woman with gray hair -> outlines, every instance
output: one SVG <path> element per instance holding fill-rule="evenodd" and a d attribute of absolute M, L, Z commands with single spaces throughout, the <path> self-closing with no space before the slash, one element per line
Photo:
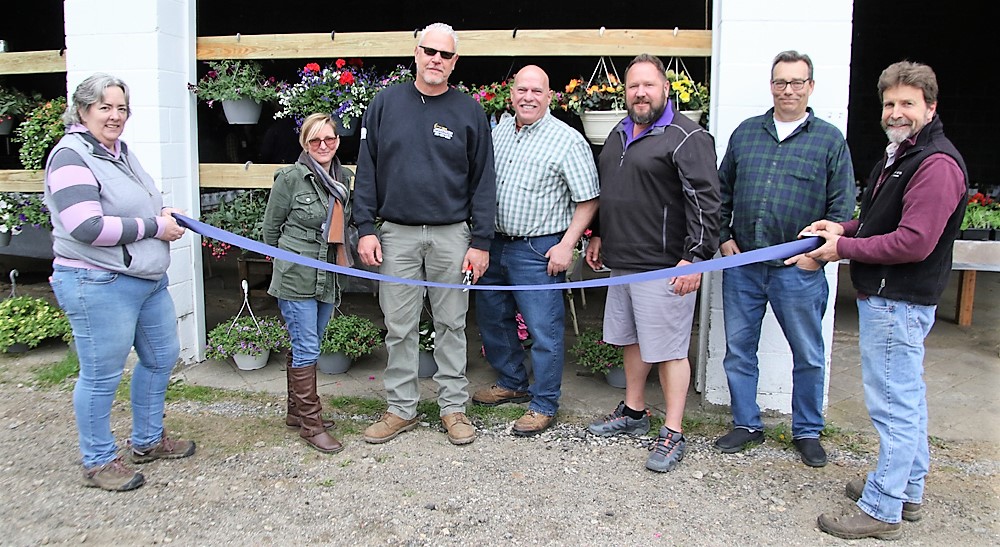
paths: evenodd
<path fill-rule="evenodd" d="M 134 463 L 191 456 L 195 450 L 194 442 L 168 438 L 163 426 L 166 387 L 179 354 L 175 307 L 168 291 L 169 242 L 178 240 L 186 232 L 171 216 L 175 209 L 163 206 L 160 190 L 119 138 L 130 115 L 128 86 L 115 76 L 97 73 L 80 82 L 63 117 L 67 132 L 49 155 L 45 172 L 45 201 L 51 213 L 53 228 L 53 290 L 71 325 L 81 370 L 73 394 L 85 485 L 112 491 L 138 489 L 144 482 L 143 475 L 127 466 L 118 452 L 110 421 L 111 407 L 132 346 L 139 356 L 130 383 L 132 422 L 130 459 Z"/>

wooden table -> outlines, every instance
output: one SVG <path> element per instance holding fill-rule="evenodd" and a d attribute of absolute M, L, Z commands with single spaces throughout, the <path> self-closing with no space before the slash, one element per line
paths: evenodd
<path fill-rule="evenodd" d="M 953 255 L 953 270 L 961 271 L 958 290 L 958 297 L 956 301 L 956 319 L 958 324 L 962 326 L 969 326 L 972 322 L 976 277 L 977 271 L 1000 271 L 1000 241 L 980 241 L 956 240 Z"/>

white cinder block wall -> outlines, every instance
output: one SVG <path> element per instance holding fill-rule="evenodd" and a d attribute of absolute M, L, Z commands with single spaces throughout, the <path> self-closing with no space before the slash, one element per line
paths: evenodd
<path fill-rule="evenodd" d="M 725 153 L 729 136 L 744 119 L 764 112 L 773 105 L 769 87 L 771 61 L 778 52 L 791 49 L 808 54 L 814 62 L 815 91 L 809 102 L 818 116 L 830 122 L 846 134 L 850 71 L 853 4 L 851 0 L 808 0 L 791 4 L 768 0 L 719 0 L 714 3 L 711 131 L 716 138 L 719 162 Z M 791 413 L 791 352 L 770 308 L 764 322 L 759 352 L 760 368 L 758 402 L 762 409 Z M 722 307 L 721 274 L 714 274 L 708 282 L 709 290 L 701 302 L 707 309 L 707 344 L 703 344 L 704 379 L 699 378 L 704 400 L 712 404 L 729 405 L 730 399 L 723 364 L 725 353 L 725 333 Z M 831 289 L 827 312 L 823 324 L 826 361 L 830 362 L 837 280 L 837 266 L 831 263 L 826 270 Z M 827 373 L 825 394 L 829 384 L 829 367 Z"/>
<path fill-rule="evenodd" d="M 80 81 L 96 72 L 110 73 L 124 80 L 130 89 L 131 116 L 122 137 L 161 189 L 165 204 L 185 210 L 193 217 L 198 217 L 199 195 L 198 191 L 195 102 L 186 86 L 195 76 L 195 0 L 67 0 L 64 5 L 67 54 L 67 88 L 71 96 Z M 181 344 L 181 358 L 185 363 L 204 360 L 204 301 L 200 241 L 195 234 L 190 233 L 171 245 L 170 291 L 176 306 Z"/>

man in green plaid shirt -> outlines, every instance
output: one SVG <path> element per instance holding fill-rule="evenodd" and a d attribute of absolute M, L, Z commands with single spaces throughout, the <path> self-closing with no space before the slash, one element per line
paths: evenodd
<path fill-rule="evenodd" d="M 770 88 L 775 106 L 762 115 L 746 119 L 732 134 L 719 171 L 722 198 L 720 250 L 725 257 L 794 240 L 803 228 L 818 219 L 848 220 L 853 210 L 855 190 L 853 169 L 847 144 L 839 129 L 817 117 L 807 105 L 815 85 L 812 60 L 806 55 L 788 50 L 777 55 L 772 64 Z M 792 351 L 792 437 L 804 463 L 817 468 L 827 464 L 826 454 L 818 438 L 825 424 L 822 411 L 826 364 L 821 322 L 830 295 L 823 264 L 801 254 L 783 261 L 752 264 L 723 271 L 723 304 L 727 349 L 723 364 L 728 378 L 734 429 L 714 443 L 717 449 L 728 454 L 764 441 L 760 410 L 756 401 L 759 371 L 757 354 L 765 308 L 769 302 Z"/>
<path fill-rule="evenodd" d="M 493 285 L 535 285 L 561 283 L 574 258 L 574 248 L 596 212 L 599 192 L 598 178 L 591 148 L 580 133 L 548 113 L 552 94 L 546 72 L 534 65 L 522 68 L 515 77 L 510 91 L 516 116 L 503 119 L 493 130 L 497 196 L 496 232 L 490 250 L 490 265 L 478 283 Z M 531 436 L 551 426 L 558 408 L 564 359 L 565 306 L 561 290 L 539 291 L 477 291 L 476 310 L 486 357 L 498 374 L 496 384 L 473 393 L 473 403 L 491 406 L 509 402 L 530 402 L 528 412 L 513 424 L 514 435 Z M 531 386 L 523 363 L 526 353 L 520 341 L 514 315 L 520 311 L 532 340 L 530 351 L 535 381 Z"/>

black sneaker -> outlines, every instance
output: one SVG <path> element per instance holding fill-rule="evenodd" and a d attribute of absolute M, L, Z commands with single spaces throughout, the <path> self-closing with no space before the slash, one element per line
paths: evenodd
<path fill-rule="evenodd" d="M 723 453 L 735 453 L 743 450 L 763 443 L 765 439 L 763 431 L 753 431 L 740 427 L 736 427 L 732 431 L 716 440 L 714 444 L 717 450 Z"/>
<path fill-rule="evenodd" d="M 811 467 L 824 467 L 827 463 L 827 455 L 818 438 L 802 438 L 793 440 L 794 445 L 801 455 L 801 460 L 807 465 Z"/>

